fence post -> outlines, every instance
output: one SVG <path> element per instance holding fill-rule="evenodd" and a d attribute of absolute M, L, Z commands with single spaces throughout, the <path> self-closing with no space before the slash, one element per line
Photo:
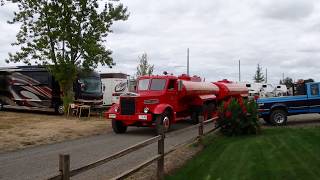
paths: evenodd
<path fill-rule="evenodd" d="M 199 132 L 198 137 L 201 138 L 203 136 L 204 132 L 204 126 L 203 122 L 204 120 L 204 116 L 200 116 L 198 117 L 199 119 Z"/>
<path fill-rule="evenodd" d="M 70 180 L 70 155 L 68 154 L 60 154 L 59 157 L 59 170 L 61 174 L 62 180 Z"/>
<path fill-rule="evenodd" d="M 163 180 L 164 178 L 164 142 L 165 136 L 164 132 L 163 125 L 159 125 L 161 130 L 160 131 L 161 138 L 162 139 L 158 140 L 158 154 L 162 156 L 158 159 L 157 164 L 157 179 L 159 180 Z"/>

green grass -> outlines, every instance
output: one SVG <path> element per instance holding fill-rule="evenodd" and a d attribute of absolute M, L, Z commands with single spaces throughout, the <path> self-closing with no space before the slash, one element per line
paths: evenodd
<path fill-rule="evenodd" d="M 184 180 L 202 180 L 217 179 L 221 180 L 244 179 L 249 180 L 272 179 L 304 179 L 308 180 L 313 179 L 320 179 L 320 128 L 277 128 L 273 129 L 267 129 L 263 130 L 261 135 L 255 136 L 230 137 L 214 136 L 206 138 L 204 142 L 206 146 L 204 150 L 199 155 L 192 159 L 182 168 L 177 170 L 175 174 L 166 177 L 167 180 L 175 180 L 179 179 Z"/>

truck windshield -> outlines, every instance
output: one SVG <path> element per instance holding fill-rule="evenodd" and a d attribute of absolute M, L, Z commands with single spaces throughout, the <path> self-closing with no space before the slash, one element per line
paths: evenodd
<path fill-rule="evenodd" d="M 138 90 L 148 90 L 149 86 L 150 79 L 141 79 L 143 80 L 139 80 L 138 86 Z"/>
<path fill-rule="evenodd" d="M 79 83 L 83 85 L 80 85 L 84 87 L 81 87 L 81 91 L 87 93 L 101 93 L 101 80 L 99 78 L 89 77 L 85 77 L 87 78 L 83 78 L 79 79 Z"/>
<path fill-rule="evenodd" d="M 150 90 L 163 90 L 165 88 L 166 80 L 164 79 L 152 79 L 151 86 L 150 85 Z"/>

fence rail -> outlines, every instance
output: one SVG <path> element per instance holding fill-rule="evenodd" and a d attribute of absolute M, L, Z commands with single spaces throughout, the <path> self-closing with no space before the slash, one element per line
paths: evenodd
<path fill-rule="evenodd" d="M 198 136 L 187 141 L 183 143 L 176 145 L 167 152 L 165 153 L 164 149 L 165 135 L 163 131 L 163 127 L 161 127 L 160 135 L 151 138 L 136 144 L 105 158 L 99 160 L 78 168 L 70 170 L 70 154 L 59 154 L 59 174 L 52 177 L 47 180 L 69 180 L 71 177 L 79 174 L 109 162 L 136 151 L 156 142 L 158 142 L 158 154 L 145 161 L 112 179 L 116 180 L 125 178 L 156 161 L 157 161 L 157 179 L 164 179 L 164 156 L 184 145 L 192 142 L 198 138 L 202 138 L 205 135 L 216 130 L 216 127 L 204 133 L 204 125 L 215 121 L 218 117 L 204 121 L 204 117 L 200 115 L 199 119 L 199 123 L 194 126 L 188 127 L 174 132 L 170 134 L 170 137 L 174 135 L 181 134 L 181 133 L 189 130 L 198 128 Z"/>

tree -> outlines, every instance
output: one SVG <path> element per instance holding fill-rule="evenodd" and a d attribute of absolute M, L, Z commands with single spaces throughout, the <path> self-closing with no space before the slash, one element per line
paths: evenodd
<path fill-rule="evenodd" d="M 9 58 L 6 62 L 18 62 L 22 61 L 27 64 L 35 63 L 41 65 L 45 65 L 58 82 L 63 93 L 63 99 L 65 107 L 74 98 L 73 91 L 73 83 L 79 70 L 91 70 L 97 67 L 98 64 L 109 66 L 111 68 L 114 64 L 111 55 L 112 51 L 106 48 L 105 44 L 107 35 L 112 32 L 111 27 L 114 21 L 125 20 L 128 18 L 127 8 L 120 3 L 112 2 L 101 3 L 96 0 L 6 0 L 7 2 L 16 4 L 18 7 L 18 11 L 14 13 L 14 18 L 8 24 L 20 24 L 20 30 L 16 36 L 17 41 L 12 45 L 20 46 L 20 50 L 14 53 L 9 53 Z"/>
<path fill-rule="evenodd" d="M 263 81 L 265 80 L 264 77 L 262 70 L 262 66 L 261 68 L 259 63 L 257 66 L 256 74 L 254 76 L 253 80 L 257 83 L 265 82 Z"/>
<path fill-rule="evenodd" d="M 152 74 L 154 69 L 154 65 L 150 65 L 148 62 L 148 57 L 146 53 L 143 53 L 141 57 L 139 57 L 139 65 L 137 67 L 137 76 L 150 75 Z"/>
<path fill-rule="evenodd" d="M 287 77 L 283 80 L 284 81 L 280 80 L 281 83 L 280 84 L 286 85 L 287 88 L 291 88 L 292 87 L 294 83 L 293 84 L 293 79 L 289 77 Z"/>

